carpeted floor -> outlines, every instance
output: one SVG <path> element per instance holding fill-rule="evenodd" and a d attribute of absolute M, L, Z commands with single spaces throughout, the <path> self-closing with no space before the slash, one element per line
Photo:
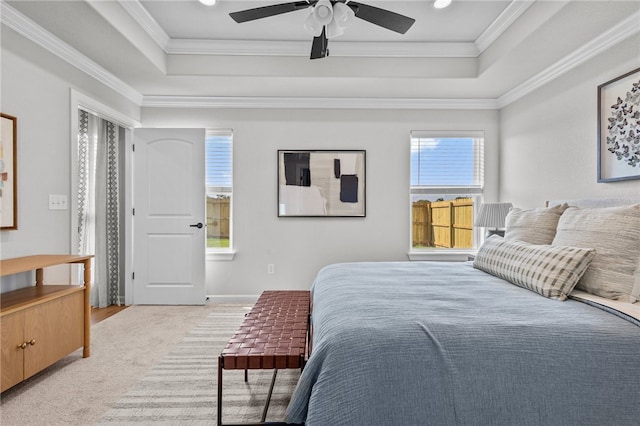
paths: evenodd
<path fill-rule="evenodd" d="M 125 425 L 129 424 L 178 425 L 210 425 L 216 423 L 217 371 L 217 356 L 242 320 L 247 309 L 240 305 L 209 305 L 202 307 L 170 306 L 134 306 L 92 327 L 92 356 L 85 359 L 81 357 L 81 351 L 77 351 L 43 372 L 5 392 L 1 396 L 0 421 L 1 425 Z M 243 371 L 224 371 L 223 418 L 225 422 L 259 421 L 272 373 L 268 371 L 249 371 L 249 383 L 244 382 Z M 279 372 L 267 421 L 281 421 L 291 394 L 299 376 L 299 370 L 287 370 Z"/>

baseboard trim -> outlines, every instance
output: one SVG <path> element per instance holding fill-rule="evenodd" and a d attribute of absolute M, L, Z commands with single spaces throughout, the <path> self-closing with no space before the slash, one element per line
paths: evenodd
<path fill-rule="evenodd" d="M 208 295 L 207 297 L 210 303 L 250 303 L 252 304 L 256 302 L 259 296 L 260 295 Z"/>

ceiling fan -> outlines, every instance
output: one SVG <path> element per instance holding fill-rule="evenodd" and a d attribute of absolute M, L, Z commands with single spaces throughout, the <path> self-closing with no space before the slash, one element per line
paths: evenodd
<path fill-rule="evenodd" d="M 328 39 L 341 35 L 352 20 L 356 17 L 382 27 L 401 34 L 405 34 L 415 21 L 415 19 L 387 10 L 353 1 L 347 0 L 305 0 L 265 6 L 230 13 L 231 18 L 238 23 L 246 22 L 282 14 L 308 8 L 312 9 L 305 22 L 305 29 L 314 37 L 311 50 L 310 59 L 324 58 L 329 55 L 328 44 Z"/>

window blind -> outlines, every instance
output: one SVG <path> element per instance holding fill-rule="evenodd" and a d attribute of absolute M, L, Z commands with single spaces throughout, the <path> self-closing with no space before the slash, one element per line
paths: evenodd
<path fill-rule="evenodd" d="M 481 193 L 484 185 L 483 137 L 480 132 L 456 133 L 451 135 L 447 134 L 422 132 L 412 132 L 411 139 L 411 192 L 415 194 L 422 193 L 449 193 L 453 190 L 462 193 Z"/>
<path fill-rule="evenodd" d="M 230 131 L 207 131 L 205 143 L 205 156 L 206 180 L 207 192 L 231 192 L 233 179 L 232 166 L 232 132 Z"/>

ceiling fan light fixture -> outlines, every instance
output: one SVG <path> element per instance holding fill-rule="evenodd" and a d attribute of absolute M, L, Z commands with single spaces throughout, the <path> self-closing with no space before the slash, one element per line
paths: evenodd
<path fill-rule="evenodd" d="M 451 4 L 452 0 L 435 0 L 434 3 L 434 8 L 439 9 L 445 8 L 449 6 Z"/>
<path fill-rule="evenodd" d="M 338 24 L 336 20 L 334 18 L 326 27 L 326 35 L 327 39 L 331 39 L 340 36 L 340 35 L 344 34 L 344 28 Z"/>
<path fill-rule="evenodd" d="M 327 25 L 332 21 L 333 17 L 333 9 L 330 0 L 319 0 L 316 4 L 314 8 L 312 13 L 319 24 L 323 25 Z"/>
<path fill-rule="evenodd" d="M 324 25 L 320 24 L 312 12 L 306 19 L 304 24 L 304 28 L 307 33 L 316 37 L 320 36 L 322 32 Z"/>
<path fill-rule="evenodd" d="M 333 19 L 340 27 L 345 28 L 350 25 L 355 16 L 354 11 L 348 6 L 345 3 L 339 2 L 333 5 Z"/>

